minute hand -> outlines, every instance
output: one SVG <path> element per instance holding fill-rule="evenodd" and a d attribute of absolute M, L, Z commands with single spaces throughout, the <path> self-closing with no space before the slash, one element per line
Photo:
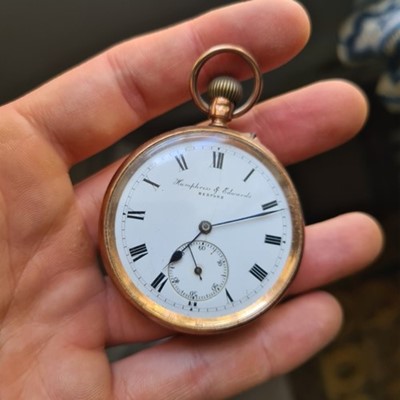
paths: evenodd
<path fill-rule="evenodd" d="M 239 218 L 212 224 L 212 227 L 214 227 L 227 224 L 241 221 L 251 219 L 260 217 L 276 213 L 285 210 L 283 209 L 280 209 L 276 210 L 263 212 L 256 214 Z"/>

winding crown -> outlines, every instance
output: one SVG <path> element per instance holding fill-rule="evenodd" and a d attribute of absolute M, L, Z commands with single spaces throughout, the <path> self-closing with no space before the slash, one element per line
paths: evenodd
<path fill-rule="evenodd" d="M 212 100 L 218 97 L 222 97 L 227 99 L 236 105 L 241 99 L 243 94 L 242 86 L 239 81 L 229 76 L 221 76 L 212 80 L 208 87 L 208 91 L 207 93 L 210 99 Z"/>

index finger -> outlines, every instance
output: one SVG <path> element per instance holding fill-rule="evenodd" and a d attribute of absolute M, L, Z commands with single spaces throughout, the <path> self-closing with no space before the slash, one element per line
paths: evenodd
<path fill-rule="evenodd" d="M 217 10 L 168 29 L 125 42 L 117 46 L 63 75 L 14 103 L 11 108 L 18 111 L 30 124 L 34 130 L 39 132 L 52 143 L 69 166 L 102 150 L 148 120 L 183 102 L 188 96 L 188 77 L 192 64 L 203 51 L 218 43 L 230 42 L 247 48 L 257 59 L 263 70 L 271 69 L 285 62 L 299 52 L 307 40 L 309 32 L 309 23 L 305 12 L 297 2 L 290 0 L 254 0 Z"/>

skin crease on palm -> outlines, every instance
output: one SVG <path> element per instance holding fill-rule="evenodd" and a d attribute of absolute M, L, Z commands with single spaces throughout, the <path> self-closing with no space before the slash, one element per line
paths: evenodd
<path fill-rule="evenodd" d="M 176 335 L 148 320 L 122 299 L 108 279 L 101 276 L 96 259 L 98 214 L 103 194 L 116 165 L 111 166 L 73 188 L 68 172 L 72 165 L 104 149 L 145 122 L 188 99 L 187 78 L 191 66 L 201 53 L 213 45 L 226 42 L 240 45 L 252 52 L 265 72 L 288 61 L 302 49 L 310 35 L 307 15 L 298 3 L 290 0 L 253 0 L 217 10 L 176 26 L 122 43 L 0 109 L 0 388 L 0 399 L 60 400 L 85 399 L 204 399 L 225 398 L 295 368 L 332 340 L 340 328 L 342 317 L 340 306 L 329 294 L 314 290 L 319 286 L 360 270 L 376 258 L 382 248 L 382 235 L 379 227 L 371 217 L 358 213 L 352 213 L 307 227 L 304 257 L 298 275 L 289 290 L 289 298 L 247 327 L 221 336 L 203 337 Z M 368 110 L 364 97 L 352 84 L 340 81 L 328 81 L 315 84 L 260 104 L 231 127 L 257 132 L 262 143 L 271 149 L 283 163 L 290 164 L 327 150 L 350 139 L 363 125 Z M 105 354 L 105 347 L 125 343 L 144 342 L 169 336 L 170 340 L 110 365 Z"/>

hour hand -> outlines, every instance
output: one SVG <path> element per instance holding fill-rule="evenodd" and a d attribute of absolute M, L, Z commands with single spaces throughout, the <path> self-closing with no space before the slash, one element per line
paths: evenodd
<path fill-rule="evenodd" d="M 202 222 L 199 227 L 199 231 L 193 239 L 186 244 L 183 248 L 179 250 L 179 249 L 174 252 L 171 257 L 169 263 L 175 262 L 180 260 L 183 256 L 183 252 L 203 233 L 204 233 L 201 228 L 202 224 Z M 210 225 L 210 230 L 211 228 L 211 224 L 207 223 Z"/>
<path fill-rule="evenodd" d="M 182 260 L 183 254 L 184 254 L 182 250 L 176 250 L 172 255 L 170 260 L 168 264 L 169 265 L 174 262 L 179 261 L 181 258 Z M 190 252 L 195 265 L 195 271 L 194 269 L 195 274 L 199 276 L 200 280 L 202 280 L 202 275 L 201 277 L 202 269 L 202 268 L 198 266 L 195 258 L 190 246 L 188 246 Z M 185 249 L 187 248 L 186 246 Z"/>
<path fill-rule="evenodd" d="M 176 250 L 172 255 L 170 259 L 169 264 L 171 264 L 173 262 L 179 261 L 183 256 L 183 252 L 180 250 Z"/>

